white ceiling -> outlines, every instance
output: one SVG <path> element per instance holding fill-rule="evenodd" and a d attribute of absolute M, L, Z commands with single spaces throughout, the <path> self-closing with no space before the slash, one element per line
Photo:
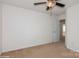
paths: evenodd
<path fill-rule="evenodd" d="M 37 11 L 42 12 L 48 13 L 49 12 L 44 9 L 46 9 L 46 5 L 44 5 L 34 6 L 33 3 L 37 2 L 46 1 L 48 0 L 0 0 L 1 2 L 13 5 L 21 7 L 26 8 Z M 66 8 L 75 4 L 78 4 L 79 2 L 79 0 L 60 0 L 58 1 L 66 5 L 66 7 L 64 8 L 62 8 L 55 6 L 52 11 L 54 14 L 61 14 L 65 12 Z"/>

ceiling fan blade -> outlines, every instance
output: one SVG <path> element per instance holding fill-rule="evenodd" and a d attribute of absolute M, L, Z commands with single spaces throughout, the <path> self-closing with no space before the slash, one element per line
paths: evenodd
<path fill-rule="evenodd" d="M 65 4 L 64 4 L 57 2 L 56 1 L 56 5 L 60 7 L 65 7 Z"/>
<path fill-rule="evenodd" d="M 48 2 L 37 2 L 39 3 L 34 3 L 34 5 L 46 4 Z"/>

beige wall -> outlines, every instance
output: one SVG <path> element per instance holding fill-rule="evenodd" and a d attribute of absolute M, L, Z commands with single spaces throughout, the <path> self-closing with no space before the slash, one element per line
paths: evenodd
<path fill-rule="evenodd" d="M 79 52 L 79 4 L 68 8 L 67 11 L 66 17 L 67 15 L 66 21 L 67 31 L 66 38 L 66 42 L 67 48 L 71 49 L 75 51 Z"/>
<path fill-rule="evenodd" d="M 2 50 L 2 6 L 0 2 L 0 54 Z"/>

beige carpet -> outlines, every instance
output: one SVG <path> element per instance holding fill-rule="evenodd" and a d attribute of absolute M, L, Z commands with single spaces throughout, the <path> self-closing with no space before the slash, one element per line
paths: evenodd
<path fill-rule="evenodd" d="M 60 42 L 54 43 L 53 43 L 45 45 L 43 45 L 35 47 L 23 49 L 16 51 L 9 52 L 1 54 L 3 55 L 1 56 L 9 56 L 15 58 L 72 58 L 70 57 L 75 58 L 79 57 L 79 53 L 77 52 L 71 51 L 66 48 L 63 41 Z"/>

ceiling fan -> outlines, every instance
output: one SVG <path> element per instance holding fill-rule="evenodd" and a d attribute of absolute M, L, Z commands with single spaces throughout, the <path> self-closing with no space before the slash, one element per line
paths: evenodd
<path fill-rule="evenodd" d="M 45 2 L 38 2 L 33 4 L 35 5 L 39 5 L 46 4 L 47 5 L 46 9 L 47 11 L 51 9 L 55 6 L 57 5 L 57 6 L 62 8 L 65 7 L 65 4 L 64 4 L 57 2 L 59 0 L 48 0 Z"/>

